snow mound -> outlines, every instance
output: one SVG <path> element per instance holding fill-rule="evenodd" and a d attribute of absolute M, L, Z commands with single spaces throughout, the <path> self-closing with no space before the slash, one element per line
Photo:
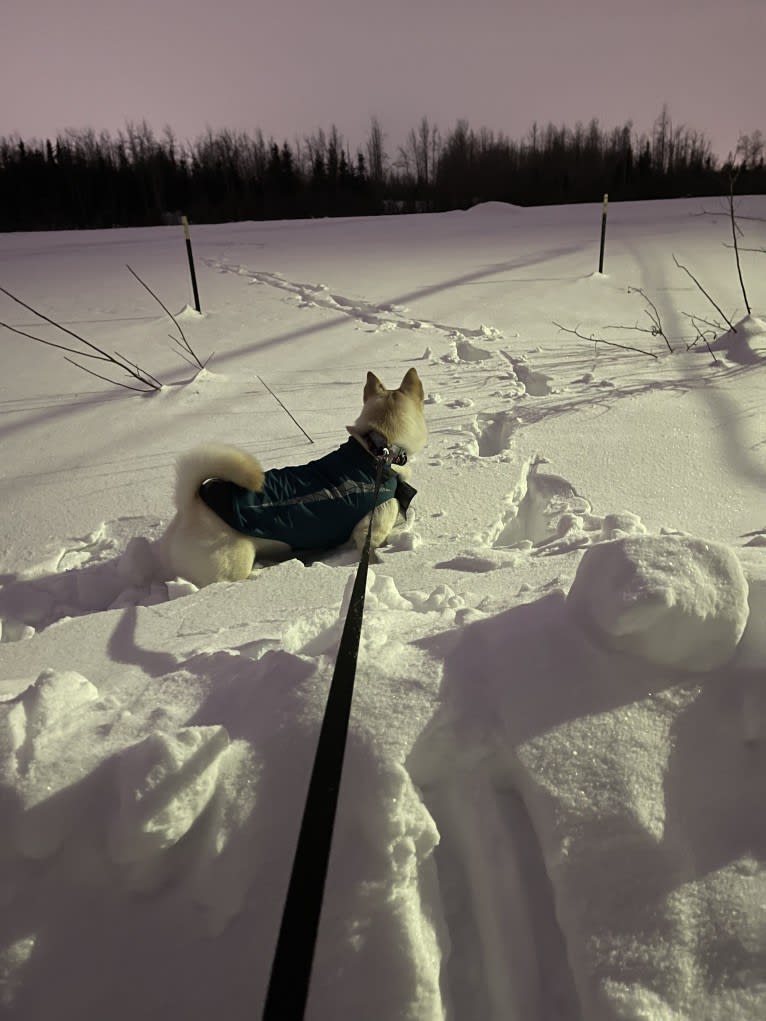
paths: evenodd
<path fill-rule="evenodd" d="M 723 351 L 729 360 L 744 365 L 757 364 L 766 359 L 766 320 L 753 315 L 748 315 L 735 324 L 734 328 L 727 331 L 710 345 L 712 351 Z M 703 352 L 707 349 L 699 345 L 694 349 Z"/>
<path fill-rule="evenodd" d="M 486 216 L 494 218 L 500 215 L 517 215 L 523 211 L 524 207 L 510 203 L 498 201 L 489 201 L 487 202 L 479 203 L 469 208 L 466 212 L 472 216 Z"/>
<path fill-rule="evenodd" d="M 204 313 L 201 312 L 187 304 L 184 304 L 181 308 L 175 315 L 176 318 L 179 318 L 185 321 L 190 320 L 200 319 L 204 318 Z"/>
<path fill-rule="evenodd" d="M 568 596 L 569 608 L 591 633 L 610 649 L 632 654 L 657 665 L 691 671 L 711 671 L 732 659 L 748 620 L 748 583 L 734 551 L 722 545 L 686 536 L 632 536 L 590 547 L 582 558 Z"/>

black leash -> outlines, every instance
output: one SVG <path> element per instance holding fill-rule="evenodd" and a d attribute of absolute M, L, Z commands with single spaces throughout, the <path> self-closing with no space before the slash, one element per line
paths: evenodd
<path fill-rule="evenodd" d="M 261 1021 L 300 1021 L 304 1017 L 330 854 L 351 707 L 363 613 L 371 543 L 372 515 L 361 555 L 344 626 L 320 732 L 263 1012 Z M 378 456 L 373 509 L 376 505 L 385 466 L 396 456 L 385 447 Z"/>

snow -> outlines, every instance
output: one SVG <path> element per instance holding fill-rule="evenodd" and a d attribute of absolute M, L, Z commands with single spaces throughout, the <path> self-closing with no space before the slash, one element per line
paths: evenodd
<path fill-rule="evenodd" d="M 611 648 L 642 656 L 655 665 L 693 671 L 711 671 L 733 659 L 749 618 L 748 587 L 743 569 L 733 550 L 725 546 L 684 536 L 646 536 L 622 538 L 586 549 L 567 598 L 572 611 Z"/>
<path fill-rule="evenodd" d="M 0 1014 L 16 1019 L 252 1018 L 263 1004 L 311 763 L 357 559 L 347 548 L 256 570 L 250 581 L 197 588 L 187 581 L 145 584 L 150 545 L 170 519 L 174 459 L 198 443 L 238 443 L 269 467 L 309 460 L 337 447 L 358 414 L 368 368 L 393 387 L 413 364 L 425 384 L 430 443 L 414 461 L 411 517 L 371 565 L 343 783 L 306 1018 L 431 1021 L 752 1021 L 766 1015 L 766 544 L 763 388 L 766 360 L 762 254 L 741 253 L 754 313 L 744 310 L 725 221 L 699 215 L 703 202 L 611 204 L 604 274 L 595 274 L 601 205 L 529 209 L 487 203 L 466 213 L 193 227 L 202 315 L 191 309 L 182 232 L 172 228 L 0 235 L 0 280 L 12 293 L 96 343 L 142 365 L 164 383 L 160 393 L 140 396 L 81 373 L 57 351 L 3 331 L 0 585 Z M 707 351 L 682 313 L 712 318 L 708 301 L 673 264 L 674 252 L 733 317 Z M 127 261 L 173 309 L 205 369 L 184 362 L 167 318 L 124 268 Z M 63 337 L 3 296 L 0 320 L 49 340 Z M 629 328 L 647 318 L 636 288 L 655 301 L 671 344 Z M 562 334 L 553 323 L 652 351 L 658 359 Z M 743 219 L 748 248 L 764 247 L 763 222 Z M 742 215 L 766 216 L 766 199 L 742 199 Z"/>

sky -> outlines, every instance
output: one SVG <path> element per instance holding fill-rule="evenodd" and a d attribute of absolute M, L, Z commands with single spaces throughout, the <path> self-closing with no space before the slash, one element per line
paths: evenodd
<path fill-rule="evenodd" d="M 632 120 L 639 131 L 648 129 L 666 101 L 674 121 L 704 133 L 722 158 L 735 148 L 740 133 L 766 128 L 763 110 L 762 46 L 766 31 L 766 4 L 761 0 L 582 0 L 576 5 L 566 0 L 322 0 L 218 0 L 214 3 L 191 0 L 68 0 L 0 0 L 0 135 L 17 133 L 26 139 L 51 136 L 68 127 L 116 131 L 128 121 L 146 120 L 158 132 L 169 124 L 180 139 L 192 139 L 209 128 L 262 129 L 267 136 L 293 140 L 335 123 L 352 149 L 364 145 L 372 115 L 381 121 L 390 155 L 424 115 L 445 131 L 460 118 L 520 139 L 534 122 L 572 125 L 596 117 L 605 128 Z"/>

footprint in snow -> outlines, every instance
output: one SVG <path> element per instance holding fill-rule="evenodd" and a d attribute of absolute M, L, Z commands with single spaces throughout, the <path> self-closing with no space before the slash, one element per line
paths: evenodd
<path fill-rule="evenodd" d="M 574 486 L 564 477 L 539 471 L 540 466 L 549 463 L 547 458 L 537 454 L 524 461 L 519 481 L 509 496 L 498 521 L 490 530 L 487 543 L 494 548 L 522 548 L 533 549 L 541 555 L 561 553 L 592 544 L 629 535 L 644 534 L 646 530 L 639 517 L 628 511 L 600 516 L 593 515 L 590 501 L 578 493 Z"/>
<path fill-rule="evenodd" d="M 467 429 L 471 435 L 468 445 L 469 450 L 474 456 L 485 457 L 491 457 L 504 453 L 509 447 L 511 438 L 519 420 L 515 415 L 508 411 L 501 411 L 493 413 L 479 413 Z"/>

